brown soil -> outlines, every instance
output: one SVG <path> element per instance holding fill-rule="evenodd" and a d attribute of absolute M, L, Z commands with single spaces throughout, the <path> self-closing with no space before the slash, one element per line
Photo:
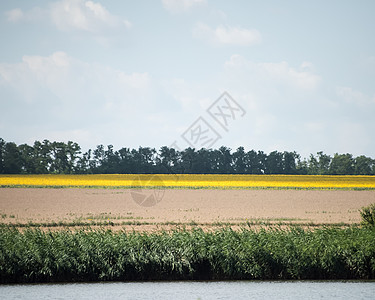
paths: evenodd
<path fill-rule="evenodd" d="M 0 188 L 0 223 L 22 223 L 83 222 L 112 223 L 117 226 L 124 226 L 128 229 L 149 230 L 168 229 L 175 224 L 197 225 L 208 226 L 219 223 L 232 225 L 250 222 L 254 224 L 265 222 L 276 223 L 325 224 L 346 223 L 344 224 L 360 223 L 359 209 L 375 202 L 375 191 L 313 191 L 291 190 L 144 190 L 140 191 L 121 189 L 58 189 L 36 188 Z"/>

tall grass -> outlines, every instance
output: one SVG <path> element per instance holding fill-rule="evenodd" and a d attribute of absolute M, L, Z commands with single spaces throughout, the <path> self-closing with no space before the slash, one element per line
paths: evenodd
<path fill-rule="evenodd" d="M 162 280 L 186 280 L 266 279 L 375 279 L 375 229 L 354 227 L 344 229 L 332 228 L 315 229 L 314 231 L 298 228 L 257 230 L 245 229 L 236 232 L 230 229 L 224 229 L 213 232 L 205 232 L 198 228 L 190 231 L 181 230 L 170 233 L 165 232 L 157 233 L 115 232 L 108 230 L 93 230 L 44 232 L 38 229 L 26 229 L 22 231 L 12 228 L 0 228 L 0 283 L 46 282 Z"/>

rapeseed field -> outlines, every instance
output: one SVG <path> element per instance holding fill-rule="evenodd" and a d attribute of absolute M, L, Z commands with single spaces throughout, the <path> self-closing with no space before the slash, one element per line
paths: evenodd
<path fill-rule="evenodd" d="M 209 174 L 205 175 L 197 174 L 119 174 L 100 174 L 98 175 L 0 175 L 0 187 L 57 187 L 108 188 L 159 188 L 224 189 L 329 189 L 375 189 L 375 176 L 342 176 L 320 175 L 225 175 Z"/>

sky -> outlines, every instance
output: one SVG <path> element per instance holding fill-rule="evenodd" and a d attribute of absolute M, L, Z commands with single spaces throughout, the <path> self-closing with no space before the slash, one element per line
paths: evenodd
<path fill-rule="evenodd" d="M 0 2 L 0 137 L 7 141 L 32 144 L 36 140 L 75 141 L 85 150 L 101 144 L 132 148 L 170 146 L 181 149 L 188 147 L 201 148 L 218 148 L 223 145 L 235 150 L 242 145 L 246 150 L 279 151 L 296 151 L 305 157 L 320 151 L 330 154 L 345 153 L 375 157 L 375 1 L 320 0 L 252 1 L 190 0 L 88 1 L 84 0 L 28 1 L 15 0 Z"/>

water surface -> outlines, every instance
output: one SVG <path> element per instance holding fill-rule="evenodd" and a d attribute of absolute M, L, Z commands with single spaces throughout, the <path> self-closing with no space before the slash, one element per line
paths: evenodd
<path fill-rule="evenodd" d="M 124 299 L 244 299 L 359 299 L 374 299 L 375 295 L 375 282 L 350 282 L 328 281 L 321 282 L 315 281 L 233 281 L 221 282 L 198 282 L 185 281 L 181 282 L 146 282 L 126 283 L 122 282 L 108 283 L 44 284 L 20 285 L 0 285 L 0 299 L 40 299 L 44 300 L 51 299 Z"/>

